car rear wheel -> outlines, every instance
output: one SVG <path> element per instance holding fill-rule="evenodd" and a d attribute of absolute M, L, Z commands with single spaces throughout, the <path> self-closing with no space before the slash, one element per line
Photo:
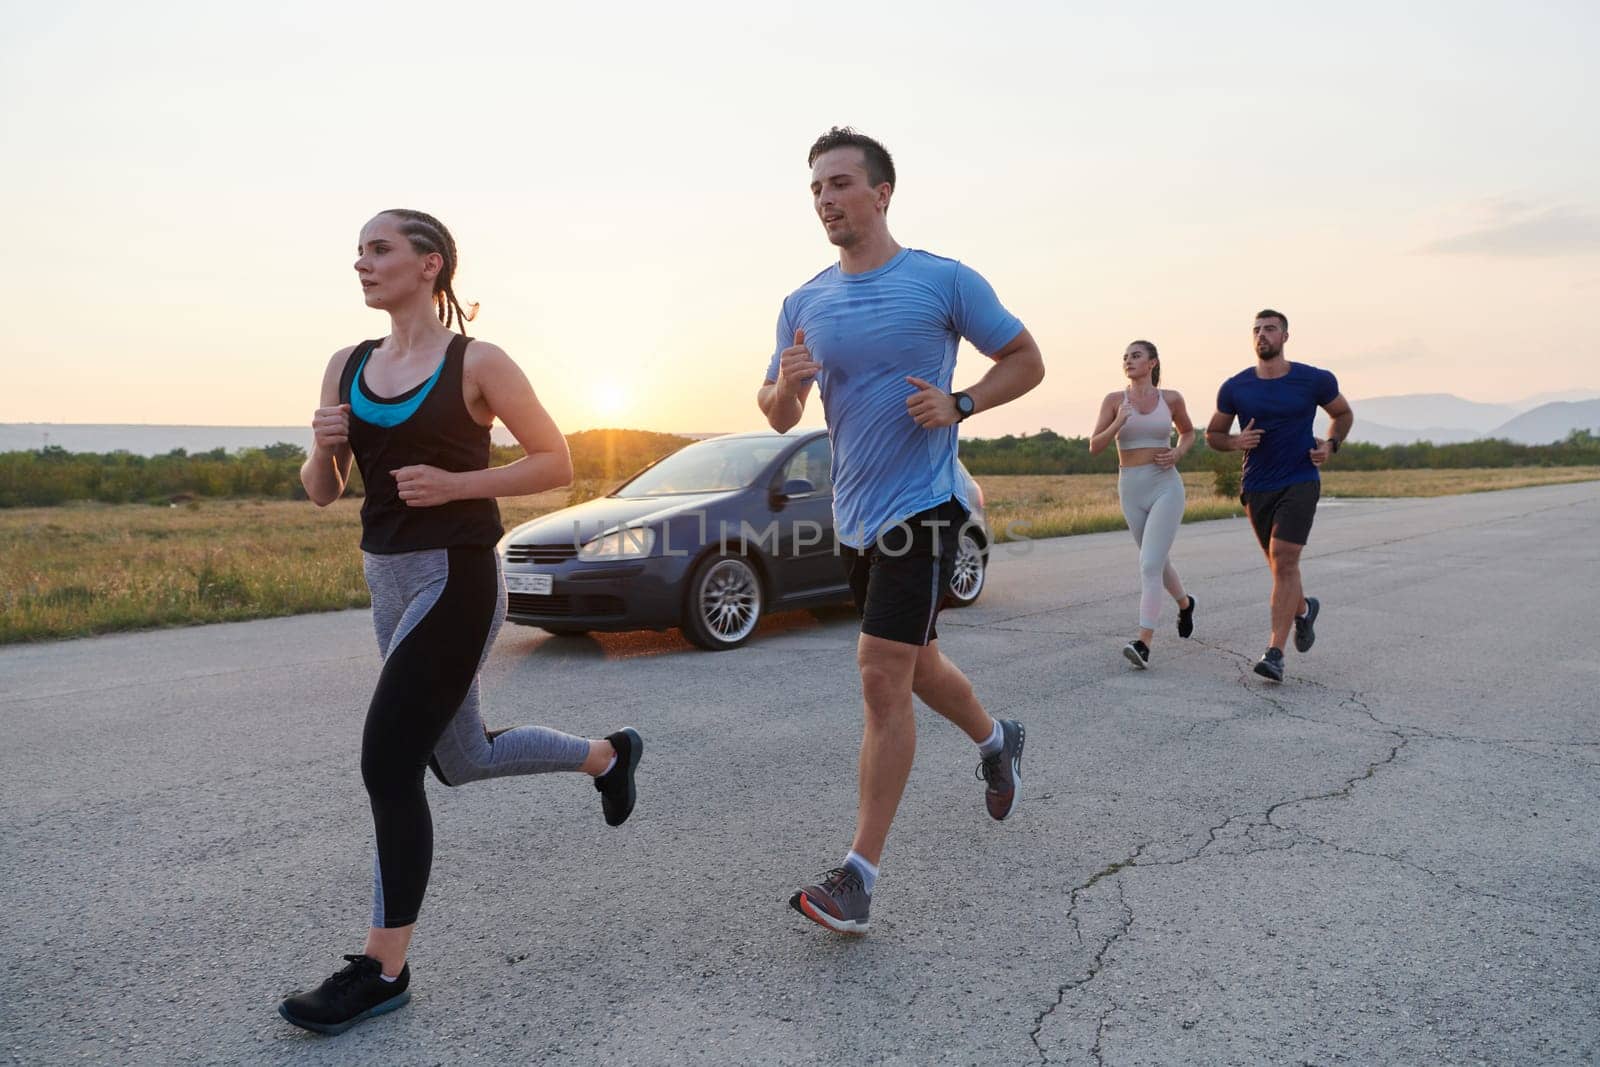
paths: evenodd
<path fill-rule="evenodd" d="M 760 577 L 751 563 L 744 557 L 713 555 L 703 560 L 696 568 L 688 585 L 682 629 L 689 640 L 701 648 L 716 651 L 736 648 L 750 638 L 758 622 L 764 605 Z"/>
<path fill-rule="evenodd" d="M 959 536 L 956 563 L 949 585 L 951 606 L 958 607 L 969 606 L 977 600 L 983 589 L 986 578 L 987 555 L 982 544 L 971 530 L 963 530 Z"/>

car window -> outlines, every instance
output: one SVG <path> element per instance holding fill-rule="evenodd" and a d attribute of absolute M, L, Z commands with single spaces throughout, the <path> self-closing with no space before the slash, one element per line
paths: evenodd
<path fill-rule="evenodd" d="M 614 496 L 628 498 L 685 493 L 725 491 L 749 486 L 787 445 L 781 438 L 727 438 L 702 441 L 685 447 L 637 475 L 615 492 Z"/>
<path fill-rule="evenodd" d="M 831 494 L 832 489 L 831 472 L 831 449 L 829 437 L 820 437 L 805 446 L 790 459 L 784 474 L 784 480 L 803 479 L 812 483 L 818 494 Z"/>

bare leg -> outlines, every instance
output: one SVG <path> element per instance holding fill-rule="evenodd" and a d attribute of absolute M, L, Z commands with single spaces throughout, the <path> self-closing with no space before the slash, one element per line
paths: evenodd
<path fill-rule="evenodd" d="M 976 697 L 969 681 L 954 663 L 941 654 L 936 640 L 918 650 L 912 682 L 913 693 L 934 711 L 954 724 L 976 743 L 981 744 L 991 736 L 995 721 L 984 709 Z"/>
<path fill-rule="evenodd" d="M 876 866 L 914 760 L 915 723 L 912 699 L 912 682 L 919 647 L 862 634 L 858 643 L 858 661 L 862 682 L 865 722 L 859 761 L 859 799 L 857 829 L 851 848 Z"/>
<path fill-rule="evenodd" d="M 589 741 L 589 753 L 580 769 L 585 774 L 596 777 L 602 774 L 616 755 L 616 749 L 610 741 L 602 739 Z"/>
<path fill-rule="evenodd" d="M 1271 647 L 1285 648 L 1292 629 L 1294 617 L 1308 610 L 1302 596 L 1302 585 L 1299 564 L 1303 546 L 1271 538 L 1268 556 L 1273 577 L 1273 587 L 1271 597 Z"/>
<path fill-rule="evenodd" d="M 364 954 L 378 960 L 382 965 L 382 973 L 388 977 L 397 977 L 405 965 L 409 944 L 415 928 L 415 923 L 401 927 L 389 928 L 373 927 L 369 929 Z"/>

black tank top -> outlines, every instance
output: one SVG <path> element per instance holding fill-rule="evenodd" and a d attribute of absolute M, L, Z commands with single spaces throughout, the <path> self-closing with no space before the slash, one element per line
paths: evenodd
<path fill-rule="evenodd" d="M 474 421 L 463 399 L 464 355 L 469 338 L 457 334 L 448 346 L 443 362 L 433 377 L 397 398 L 378 397 L 361 380 L 361 369 L 380 340 L 365 341 L 353 350 L 340 377 L 339 400 L 350 405 L 349 441 L 365 486 L 361 548 L 369 553 L 388 554 L 437 548 L 494 546 L 504 534 L 496 501 L 488 498 L 450 501 L 433 507 L 410 507 L 400 499 L 392 471 L 408 465 L 428 465 L 452 472 L 483 470 L 489 466 L 490 430 Z M 384 421 L 403 416 L 390 426 L 359 416 L 358 410 Z"/>

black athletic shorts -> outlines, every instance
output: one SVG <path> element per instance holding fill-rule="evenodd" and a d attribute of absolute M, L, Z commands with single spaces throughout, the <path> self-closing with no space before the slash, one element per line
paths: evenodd
<path fill-rule="evenodd" d="M 863 550 L 841 545 L 841 556 L 858 613 L 862 616 L 861 633 L 905 644 L 924 646 L 937 638 L 935 620 L 944 603 L 955 566 L 960 531 L 970 515 L 954 498 L 947 502 L 914 515 L 889 528 Z"/>
<path fill-rule="evenodd" d="M 1270 540 L 1274 538 L 1296 545 L 1305 545 L 1308 541 L 1320 495 L 1320 480 L 1297 482 L 1279 489 L 1259 492 L 1246 492 L 1241 495 L 1241 501 L 1263 549 L 1267 551 Z"/>

